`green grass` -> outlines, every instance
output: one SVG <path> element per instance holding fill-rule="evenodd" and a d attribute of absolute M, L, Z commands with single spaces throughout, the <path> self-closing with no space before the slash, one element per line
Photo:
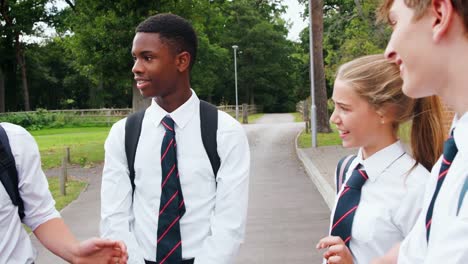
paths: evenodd
<path fill-rule="evenodd" d="M 78 197 L 81 192 L 87 184 L 86 182 L 79 180 L 69 178 L 66 184 L 66 195 L 64 196 L 60 194 L 60 188 L 59 181 L 58 177 L 49 177 L 48 180 L 49 184 L 49 188 L 56 202 L 56 209 L 59 210 L 63 209 L 67 205 Z"/>
<path fill-rule="evenodd" d="M 294 113 L 290 113 L 294 116 L 294 122 L 303 122 L 303 117 L 301 113 L 297 112 L 292 112 Z"/>
<path fill-rule="evenodd" d="M 341 140 L 338 133 L 337 129 L 332 125 L 332 133 L 318 133 L 317 136 L 317 146 L 324 146 L 339 145 L 341 144 Z M 311 138 L 311 134 L 309 133 L 305 133 L 305 131 L 302 131 L 298 139 L 298 144 L 299 148 L 310 148 L 312 145 Z"/>
<path fill-rule="evenodd" d="M 60 188 L 59 181 L 58 177 L 48 177 L 49 189 L 56 203 L 55 206 L 58 211 L 62 210 L 66 206 L 70 203 L 75 200 L 87 185 L 87 183 L 83 181 L 68 178 L 68 182 L 66 184 L 66 195 L 64 196 L 60 194 Z M 23 224 L 23 226 L 26 230 L 28 234 L 32 232 L 30 228 Z"/>
<path fill-rule="evenodd" d="M 94 162 L 102 162 L 104 158 L 104 152 L 103 145 L 110 129 L 109 127 L 83 127 L 81 128 L 68 128 L 44 129 L 30 132 L 38 143 L 41 156 L 43 169 L 47 169 L 60 166 L 67 146 L 70 147 L 71 162 L 82 166 L 89 165 Z M 83 181 L 69 178 L 66 184 L 66 196 L 60 195 L 59 177 L 48 177 L 49 189 L 56 203 L 56 209 L 61 210 L 71 202 L 76 199 L 88 183 Z M 32 231 L 25 226 L 28 233 Z"/>
<path fill-rule="evenodd" d="M 73 128 L 45 129 L 31 132 L 38 144 L 42 160 L 43 169 L 47 169 L 60 166 L 63 157 L 65 153 L 65 148 L 70 147 L 71 164 L 79 164 L 82 166 L 88 166 L 94 163 L 98 163 L 104 161 L 104 142 L 109 132 L 110 127 L 83 127 L 81 128 Z"/>

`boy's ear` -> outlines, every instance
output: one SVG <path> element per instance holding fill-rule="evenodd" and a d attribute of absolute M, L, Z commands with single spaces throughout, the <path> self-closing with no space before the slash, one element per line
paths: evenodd
<path fill-rule="evenodd" d="M 454 12 L 453 7 L 451 0 L 432 0 L 431 11 L 433 18 L 432 29 L 433 27 L 433 40 L 438 43 L 447 33 L 449 29 L 453 22 L 453 16 Z"/>
<path fill-rule="evenodd" d="M 190 53 L 186 51 L 184 51 L 176 55 L 176 65 L 178 69 L 179 72 L 183 72 L 189 69 L 190 65 L 191 57 Z"/>

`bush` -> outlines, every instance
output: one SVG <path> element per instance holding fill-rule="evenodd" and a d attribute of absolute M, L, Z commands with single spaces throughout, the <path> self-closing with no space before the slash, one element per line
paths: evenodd
<path fill-rule="evenodd" d="M 4 114 L 0 116 L 0 122 L 7 122 L 19 125 L 30 130 L 38 130 L 43 128 L 48 127 L 55 122 L 57 113 L 52 113 L 46 112 L 48 111 L 44 109 L 40 109 L 35 112 L 29 112 L 9 114 Z"/>
<path fill-rule="evenodd" d="M 109 126 L 120 119 L 122 117 L 108 117 L 86 116 L 75 115 L 74 113 L 50 112 L 45 109 L 38 109 L 37 111 L 33 112 L 5 113 L 0 115 L 0 122 L 7 122 L 19 125 L 31 131 L 47 128 L 81 127 L 98 126 Z"/>

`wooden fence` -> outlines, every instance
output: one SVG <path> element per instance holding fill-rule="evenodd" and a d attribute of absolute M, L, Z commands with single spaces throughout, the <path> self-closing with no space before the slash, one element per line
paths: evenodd
<path fill-rule="evenodd" d="M 59 110 L 41 110 L 35 111 L 13 112 L 0 113 L 0 120 L 4 117 L 9 116 L 13 116 L 15 115 L 28 118 L 27 116 L 32 116 L 29 118 L 34 118 L 33 115 L 39 116 L 41 115 L 48 116 L 54 120 L 61 120 L 66 123 L 71 123 L 75 122 L 100 125 L 98 124 L 105 124 L 109 126 L 120 119 L 125 117 L 132 113 L 132 108 L 103 108 L 101 109 L 81 109 Z"/>
<path fill-rule="evenodd" d="M 262 111 L 262 107 L 257 105 L 253 105 L 241 104 L 242 105 L 238 105 L 238 108 L 239 116 L 241 116 L 245 109 L 249 115 L 250 115 L 263 112 Z M 220 110 L 232 115 L 233 117 L 235 114 L 235 105 L 221 105 L 216 107 Z"/>
<path fill-rule="evenodd" d="M 105 124 L 110 125 L 122 118 L 126 117 L 132 113 L 132 108 L 103 108 L 101 109 L 81 109 L 59 110 L 41 110 L 35 111 L 13 112 L 0 113 L 0 117 L 8 115 L 17 115 L 40 114 L 55 114 L 62 117 L 65 121 L 78 120 L 85 123 L 94 124 Z M 239 116 L 243 117 L 242 115 L 245 109 L 249 115 L 261 112 L 262 108 L 256 105 L 245 105 L 239 105 Z M 235 105 L 222 105 L 217 107 L 219 110 L 224 111 L 233 116 L 235 116 Z"/>
<path fill-rule="evenodd" d="M 87 117 L 96 116 L 100 117 L 105 116 L 126 116 L 132 112 L 132 108 L 103 108 L 99 109 L 76 109 L 54 110 L 44 110 L 32 111 L 12 112 L 8 112 L 0 113 L 0 115 L 21 114 L 36 114 L 41 112 L 48 113 L 55 113 L 71 115 L 76 116 L 89 116 Z"/>
<path fill-rule="evenodd" d="M 305 123 L 306 127 L 305 126 L 306 133 L 310 133 L 310 127 L 311 129 L 310 122 L 311 122 L 309 113 L 310 111 L 310 102 L 307 100 L 303 100 L 305 101 L 301 101 L 296 104 L 296 111 L 302 114 L 302 119 Z"/>

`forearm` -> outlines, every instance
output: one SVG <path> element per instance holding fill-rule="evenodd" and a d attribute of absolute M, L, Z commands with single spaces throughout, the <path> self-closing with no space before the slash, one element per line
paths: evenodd
<path fill-rule="evenodd" d="M 60 257 L 69 262 L 72 262 L 78 252 L 78 248 L 79 242 L 74 236 L 61 218 L 54 218 L 50 220 L 45 222 L 39 226 L 33 231 L 35 235 L 46 248 L 56 255 Z"/>

